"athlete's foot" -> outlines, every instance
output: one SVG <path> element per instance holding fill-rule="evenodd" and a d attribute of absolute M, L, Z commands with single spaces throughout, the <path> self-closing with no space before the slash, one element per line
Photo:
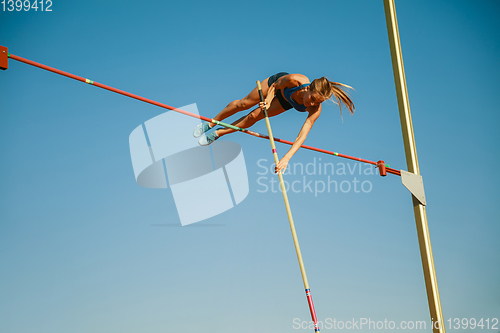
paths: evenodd
<path fill-rule="evenodd" d="M 212 127 L 210 122 L 203 122 L 196 127 L 193 133 L 193 134 L 195 138 L 200 137 L 204 133 L 210 130 Z"/>
<path fill-rule="evenodd" d="M 218 139 L 219 137 L 216 132 L 217 131 L 215 131 L 211 133 L 206 135 L 205 136 L 200 138 L 198 142 L 199 142 L 199 145 L 204 146 L 210 145 L 212 143 Z"/>

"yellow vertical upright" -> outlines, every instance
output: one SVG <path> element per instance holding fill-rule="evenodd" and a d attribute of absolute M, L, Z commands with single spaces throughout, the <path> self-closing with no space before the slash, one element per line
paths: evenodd
<path fill-rule="evenodd" d="M 416 174 L 420 174 L 413 130 L 403 62 L 394 0 L 384 0 L 385 13 L 394 75 L 402 131 L 408 171 Z M 443 318 L 439 293 L 427 220 L 425 207 L 412 195 L 416 225 L 427 294 L 433 332 L 436 333 L 445 333 L 445 324 Z"/>

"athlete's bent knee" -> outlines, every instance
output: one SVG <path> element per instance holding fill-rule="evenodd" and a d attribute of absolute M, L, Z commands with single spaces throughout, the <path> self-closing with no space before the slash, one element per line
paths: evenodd
<path fill-rule="evenodd" d="M 258 109 L 257 109 L 248 114 L 248 118 L 254 123 L 264 118 L 262 110 Z"/>
<path fill-rule="evenodd" d="M 243 110 L 249 107 L 250 106 L 248 102 L 247 101 L 243 99 L 244 100 L 240 100 L 236 103 L 236 107 L 239 109 L 243 109 Z"/>

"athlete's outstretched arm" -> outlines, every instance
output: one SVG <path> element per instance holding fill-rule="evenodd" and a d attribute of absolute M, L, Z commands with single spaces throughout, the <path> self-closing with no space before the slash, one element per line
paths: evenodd
<path fill-rule="evenodd" d="M 291 158 L 297 151 L 304 142 L 308 134 L 321 112 L 321 104 L 319 107 L 313 111 L 309 111 L 309 114 L 302 127 L 298 135 L 290 149 L 281 159 L 275 169 L 276 174 L 281 171 L 284 172 L 286 169 L 288 163 Z"/>

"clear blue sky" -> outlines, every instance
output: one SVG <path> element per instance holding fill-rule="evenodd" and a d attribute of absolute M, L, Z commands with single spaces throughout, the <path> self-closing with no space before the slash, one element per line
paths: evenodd
<path fill-rule="evenodd" d="M 239 133 L 224 137 L 243 146 L 251 192 L 239 206 L 195 226 L 181 228 L 171 191 L 142 188 L 135 182 L 127 139 L 133 129 L 165 110 L 10 60 L 8 70 L 0 73 L 2 180 L 0 191 L 0 331 L 12 333 L 79 332 L 208 332 L 293 332 L 293 318 L 310 319 L 281 193 L 262 192 L 272 179 L 258 164 L 271 165 L 270 143 Z M 336 105 L 327 103 L 305 144 L 373 160 L 383 159 L 398 170 L 406 168 L 382 1 L 142 1 L 53 1 L 52 12 L 0 12 L 0 44 L 8 47 L 11 53 L 177 107 L 197 102 L 201 115 L 213 116 L 232 100 L 245 96 L 258 81 L 280 71 L 303 73 L 312 79 L 323 75 L 354 87 L 355 114 L 342 122 Z M 396 6 L 419 161 L 426 192 L 429 224 L 444 318 L 500 318 L 500 234 L 498 196 L 500 73 L 500 2 L 494 1 L 396 1 Z M 429 320 L 429 314 L 410 195 L 397 177 L 349 174 L 348 168 L 360 168 L 356 163 L 308 151 L 298 151 L 290 164 L 344 163 L 347 175 L 332 175 L 330 180 L 365 183 L 370 192 L 333 191 L 314 194 L 306 189 L 289 195 L 291 206 L 319 319 Z M 292 110 L 272 119 L 275 136 L 294 140 L 305 115 Z M 306 175 L 298 171 L 286 180 L 327 182 L 329 174 Z M 289 147 L 278 145 L 280 157 Z M 254 129 L 266 132 L 262 122 Z M 211 192 L 209 183 L 199 191 Z"/>

